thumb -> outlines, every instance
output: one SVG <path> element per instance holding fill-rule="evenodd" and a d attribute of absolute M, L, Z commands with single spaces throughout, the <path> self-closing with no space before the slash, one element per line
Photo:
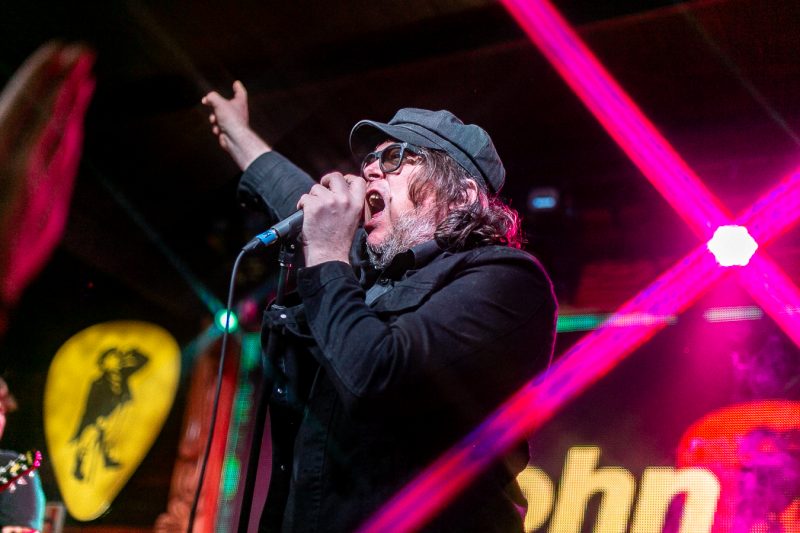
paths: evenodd
<path fill-rule="evenodd" d="M 242 82 L 237 79 L 233 84 L 233 89 L 234 93 L 233 100 L 238 102 L 240 101 L 244 101 L 246 102 L 248 94 L 246 89 Z"/>

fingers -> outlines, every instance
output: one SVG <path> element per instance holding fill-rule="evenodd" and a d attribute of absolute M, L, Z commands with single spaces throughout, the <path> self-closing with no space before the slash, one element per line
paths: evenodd
<path fill-rule="evenodd" d="M 225 99 L 215 91 L 212 91 L 207 94 L 201 99 L 201 103 L 208 106 L 215 107 L 224 101 Z"/>
<path fill-rule="evenodd" d="M 307 195 L 303 195 L 297 205 L 298 209 L 311 210 L 324 209 L 339 216 L 349 217 L 351 214 L 359 216 L 363 208 L 364 195 L 366 187 L 366 182 L 358 176 L 352 175 L 343 175 L 338 172 L 333 172 L 322 177 L 319 184 L 314 185 Z"/>
<path fill-rule="evenodd" d="M 338 172 L 333 172 L 325 175 L 320 179 L 320 184 L 335 192 L 345 192 L 348 188 L 346 183 L 342 174 Z"/>
<path fill-rule="evenodd" d="M 362 177 L 351 174 L 344 175 L 338 172 L 333 172 L 321 177 L 320 184 L 328 188 L 333 192 L 347 194 L 353 196 L 358 196 L 360 200 L 363 195 L 366 188 L 366 182 Z"/>
<path fill-rule="evenodd" d="M 234 95 L 230 100 L 225 98 L 216 91 L 212 91 L 202 97 L 201 102 L 204 105 L 214 108 L 216 108 L 220 105 L 226 103 L 244 101 L 246 102 L 247 96 L 246 90 L 241 82 L 238 81 L 233 84 Z"/>
<path fill-rule="evenodd" d="M 344 176 L 346 182 L 352 195 L 360 200 L 364 197 L 366 191 L 367 183 L 363 177 L 359 175 L 348 174 Z"/>
<path fill-rule="evenodd" d="M 315 184 L 307 194 L 302 195 L 297 204 L 297 209 L 304 209 L 306 206 L 311 204 L 316 205 L 321 200 L 330 200 L 333 194 L 331 191 L 321 184 Z"/>
<path fill-rule="evenodd" d="M 201 98 L 201 103 L 208 105 L 215 105 L 221 102 L 229 100 L 222 96 L 216 91 L 211 91 Z M 247 98 L 247 92 L 243 84 L 237 80 L 233 85 L 234 95 L 232 99 L 236 99 L 238 97 Z"/>
<path fill-rule="evenodd" d="M 344 176 L 339 172 L 327 174 L 322 177 L 320 183 L 313 186 L 309 192 L 301 197 L 297 205 L 298 209 L 302 208 L 310 202 L 320 201 L 325 202 L 335 202 L 346 198 L 345 202 L 351 202 L 355 205 L 361 206 L 365 189 L 365 181 L 357 176 L 351 175 Z"/>
<path fill-rule="evenodd" d="M 217 114 L 216 112 L 219 105 L 226 102 L 224 98 L 213 90 L 201 99 L 201 103 L 212 108 L 208 118 L 209 122 L 212 126 L 212 131 L 214 135 L 219 136 L 222 132 L 221 128 L 219 127 Z"/>
<path fill-rule="evenodd" d="M 362 207 L 366 186 L 366 181 L 362 178 L 353 174 L 343 175 L 337 172 L 327 174 L 321 178 L 320 185 L 327 188 L 334 194 L 341 197 L 347 198 L 347 202 L 355 206 Z"/>

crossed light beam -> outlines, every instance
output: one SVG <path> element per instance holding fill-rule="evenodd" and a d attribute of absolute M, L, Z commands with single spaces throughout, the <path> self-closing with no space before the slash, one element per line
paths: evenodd
<path fill-rule="evenodd" d="M 625 317 L 633 314 L 657 317 L 676 314 L 686 309 L 719 278 L 734 271 L 719 266 L 704 244 L 719 226 L 734 224 L 745 226 L 760 248 L 747 267 L 736 268 L 740 283 L 796 344 L 800 347 L 800 291 L 764 252 L 764 246 L 793 226 L 800 217 L 800 170 L 786 177 L 737 218 L 733 218 L 602 66 L 567 23 L 547 0 L 502 0 L 504 5 L 559 73 L 646 177 L 702 240 L 701 244 L 637 295 L 620 307 L 605 323 L 616 327 L 602 327 L 587 334 L 563 355 L 549 370 L 526 385 L 469 435 L 420 474 L 359 529 L 360 533 L 398 532 L 413 531 L 426 523 L 488 465 L 520 440 L 539 428 L 567 403 L 605 375 L 628 355 L 668 324 L 665 320 L 644 321 L 640 324 L 626 325 Z"/>

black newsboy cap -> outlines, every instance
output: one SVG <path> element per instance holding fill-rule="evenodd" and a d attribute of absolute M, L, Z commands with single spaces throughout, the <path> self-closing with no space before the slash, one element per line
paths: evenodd
<path fill-rule="evenodd" d="M 403 108 L 387 123 L 365 120 L 358 122 L 353 128 L 350 135 L 350 145 L 352 153 L 360 158 L 373 150 L 379 144 L 389 138 L 410 143 L 417 146 L 444 151 L 449 155 L 472 176 L 483 181 L 490 192 L 498 193 L 505 182 L 505 169 L 487 132 L 477 125 L 465 124 L 450 112 L 445 110 L 433 111 L 415 108 Z"/>

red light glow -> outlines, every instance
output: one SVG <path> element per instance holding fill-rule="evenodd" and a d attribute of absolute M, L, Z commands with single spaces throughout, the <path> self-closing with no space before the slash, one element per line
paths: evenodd
<path fill-rule="evenodd" d="M 24 288 L 42 269 L 61 238 L 65 229 L 74 182 L 81 156 L 84 131 L 83 120 L 95 87 L 93 72 L 94 52 L 82 46 L 64 45 L 52 42 L 41 46 L 18 71 L 0 95 L 0 122 L 4 132 L 14 131 L 15 135 L 6 135 L 0 142 L 0 166 L 4 179 L 13 184 L 10 198 L 4 198 L 4 211 L 0 227 L 0 247 L 4 252 L 0 261 L 0 302 L 8 306 L 16 304 Z"/>
<path fill-rule="evenodd" d="M 780 400 L 766 400 L 730 406 L 709 414 L 689 428 L 684 434 L 677 451 L 677 467 L 706 467 L 718 477 L 721 490 L 713 533 L 733 531 L 754 531 L 762 525 L 767 526 L 766 531 L 778 531 L 777 527 L 793 524 L 793 528 L 783 527 L 779 531 L 795 531 L 798 524 L 794 517 L 800 503 L 800 499 L 792 497 L 797 494 L 781 486 L 783 478 L 792 479 L 792 473 L 797 476 L 797 458 L 792 459 L 792 452 L 800 443 L 800 403 Z M 786 472 L 785 476 L 777 473 Z"/>

